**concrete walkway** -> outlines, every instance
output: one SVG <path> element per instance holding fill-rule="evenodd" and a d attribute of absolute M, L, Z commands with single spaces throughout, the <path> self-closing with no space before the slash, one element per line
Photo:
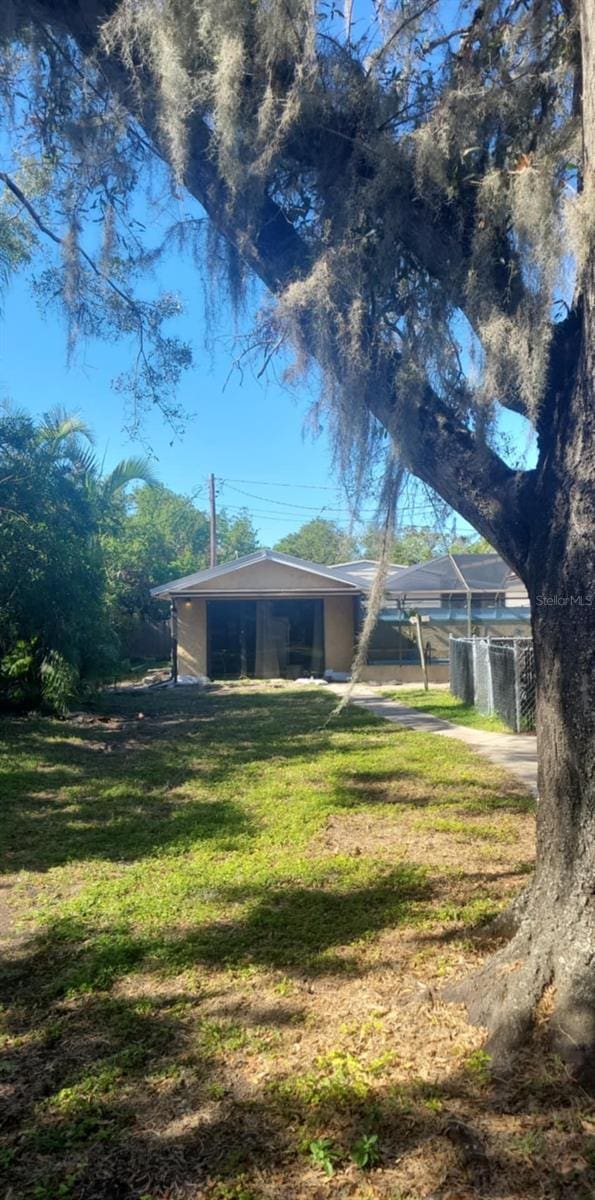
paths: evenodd
<path fill-rule="evenodd" d="M 537 795 L 537 763 L 536 736 L 529 734 L 518 735 L 487 731 L 456 724 L 419 711 L 400 702 L 384 697 L 374 688 L 366 684 L 357 684 L 351 697 L 352 702 L 376 715 L 410 730 L 431 733 L 446 737 L 456 738 L 483 755 L 497 765 L 507 769 L 531 791 Z M 331 689 L 341 696 L 346 692 L 347 684 L 333 684 Z"/>

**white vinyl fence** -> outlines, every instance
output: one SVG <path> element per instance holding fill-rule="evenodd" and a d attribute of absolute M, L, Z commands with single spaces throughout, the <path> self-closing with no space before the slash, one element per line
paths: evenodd
<path fill-rule="evenodd" d="M 456 638 L 450 637 L 450 691 L 465 703 L 474 705 L 481 714 L 498 716 L 517 733 L 535 729 L 535 670 L 532 638 L 510 638 L 486 637 Z"/>

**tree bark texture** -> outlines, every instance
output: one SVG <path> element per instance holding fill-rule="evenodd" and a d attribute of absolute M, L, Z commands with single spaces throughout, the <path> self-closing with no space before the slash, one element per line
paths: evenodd
<path fill-rule="evenodd" d="M 530 593 L 536 666 L 538 771 L 537 854 L 534 880 L 510 911 L 512 938 L 472 979 L 451 990 L 451 995 L 466 1002 L 471 1019 L 491 1030 L 490 1047 L 498 1060 L 509 1056 L 511 1049 L 525 1040 L 538 1002 L 548 984 L 555 988 L 552 1028 L 556 1048 L 586 1085 L 595 1086 L 595 221 L 589 251 L 578 286 L 575 308 L 566 324 L 565 337 L 554 342 L 548 391 L 538 423 L 540 456 L 526 499 L 528 546 L 525 562 L 518 565 Z M 595 5 L 585 0 L 582 9 L 584 187 L 592 186 L 595 173 Z"/>

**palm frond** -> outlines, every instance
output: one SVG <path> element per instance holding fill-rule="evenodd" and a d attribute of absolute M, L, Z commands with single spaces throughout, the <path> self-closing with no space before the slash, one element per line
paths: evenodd
<path fill-rule="evenodd" d="M 148 458 L 133 457 L 120 461 L 116 466 L 102 481 L 102 493 L 106 496 L 112 496 L 123 489 L 130 483 L 136 481 L 144 483 L 149 486 L 156 486 L 158 481 Z"/>
<path fill-rule="evenodd" d="M 42 441 L 49 444 L 53 444 L 57 447 L 72 439 L 79 437 L 84 438 L 87 442 L 92 444 L 94 440 L 92 430 L 85 420 L 76 414 L 69 413 L 63 406 L 57 405 L 47 412 L 43 414 L 39 428 L 39 436 Z"/>
<path fill-rule="evenodd" d="M 74 467 L 89 480 L 96 479 L 99 477 L 99 469 L 96 455 L 91 447 L 84 447 L 80 446 L 75 454 L 70 454 L 69 456 Z"/>

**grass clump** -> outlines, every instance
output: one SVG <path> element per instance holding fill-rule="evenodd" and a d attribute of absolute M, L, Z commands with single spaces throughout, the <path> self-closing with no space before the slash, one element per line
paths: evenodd
<path fill-rule="evenodd" d="M 497 715 L 487 716 L 478 712 L 474 706 L 466 704 L 447 690 L 439 687 L 430 687 L 427 692 L 423 689 L 398 688 L 382 690 L 384 695 L 429 715 L 458 724 L 492 732 L 512 733 L 512 731 Z"/>
<path fill-rule="evenodd" d="M 274 1089 L 278 1098 L 282 1101 L 309 1110 L 326 1110 L 353 1109 L 368 1103 L 373 1094 L 374 1082 L 390 1063 L 392 1056 L 389 1052 L 378 1059 L 365 1062 L 346 1050 L 334 1049 L 317 1057 L 312 1071 L 289 1078 L 277 1084 Z"/>

